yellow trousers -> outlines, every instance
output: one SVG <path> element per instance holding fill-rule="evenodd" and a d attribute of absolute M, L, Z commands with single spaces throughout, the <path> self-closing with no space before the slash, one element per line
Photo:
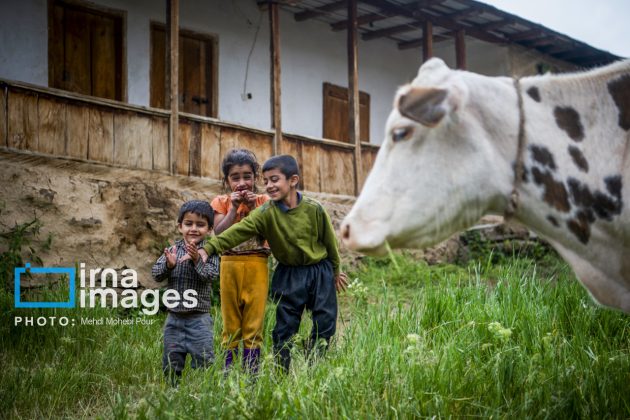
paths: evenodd
<path fill-rule="evenodd" d="M 223 320 L 222 343 L 223 347 L 231 349 L 236 348 L 242 340 L 245 348 L 261 348 L 262 334 L 265 307 L 268 294 L 268 258 L 260 256 L 236 256 L 228 255 L 221 257 L 220 272 L 220 287 L 221 309 Z"/>

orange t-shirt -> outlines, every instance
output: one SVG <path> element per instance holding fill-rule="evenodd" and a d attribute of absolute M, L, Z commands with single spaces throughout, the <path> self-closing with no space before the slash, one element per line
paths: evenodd
<path fill-rule="evenodd" d="M 231 255 L 256 254 L 262 254 L 269 255 L 270 251 L 269 246 L 265 239 L 261 237 L 254 237 L 229 250 L 224 252 L 224 254 Z M 220 214 L 226 215 L 232 206 L 230 195 L 221 195 L 216 197 L 212 200 L 211 205 L 214 211 Z M 237 209 L 234 224 L 240 221 L 249 214 L 250 210 L 248 206 L 243 203 Z M 257 208 L 270 199 L 267 195 L 261 194 L 257 194 L 255 207 Z"/>

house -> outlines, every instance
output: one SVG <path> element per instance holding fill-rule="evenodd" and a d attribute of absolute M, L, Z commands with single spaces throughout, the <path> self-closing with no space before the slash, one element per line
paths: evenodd
<path fill-rule="evenodd" d="M 148 0 L 4 0 L 0 20 L 0 145 L 4 151 L 34 153 L 191 176 L 221 179 L 219 160 L 228 149 L 239 146 L 254 150 L 261 161 L 278 152 L 297 155 L 303 172 L 302 189 L 355 196 L 375 158 L 396 87 L 412 79 L 422 61 L 432 56 L 442 57 L 449 65 L 489 75 L 523 75 L 601 65 L 617 60 L 616 56 L 480 2 L 471 0 L 167 0 L 163 2 Z"/>

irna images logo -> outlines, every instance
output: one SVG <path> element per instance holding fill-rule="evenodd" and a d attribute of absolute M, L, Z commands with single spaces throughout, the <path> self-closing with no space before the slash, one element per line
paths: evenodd
<path fill-rule="evenodd" d="M 84 308 L 106 307 L 109 301 L 110 307 L 135 308 L 140 308 L 145 315 L 155 315 L 159 310 L 160 302 L 170 309 L 176 307 L 181 303 L 185 308 L 196 308 L 198 304 L 196 289 L 183 290 L 181 294 L 178 290 L 168 289 L 162 293 L 157 289 L 149 289 L 139 290 L 138 274 L 135 270 L 128 268 L 121 270 L 120 274 L 114 268 L 104 268 L 86 269 L 85 263 L 80 263 L 78 268 L 79 274 L 79 307 Z M 28 263 L 23 267 L 15 267 L 15 308 L 75 308 L 76 284 L 77 269 L 73 267 L 54 268 L 50 267 L 32 268 Z M 29 275 L 40 274 L 45 274 L 67 275 L 69 282 L 69 295 L 67 301 L 57 302 L 42 302 L 22 301 L 21 294 L 21 282 L 27 272 Z"/>
<path fill-rule="evenodd" d="M 14 296 L 15 308 L 75 308 L 75 301 L 76 269 L 73 267 L 33 267 L 27 262 L 24 267 L 15 267 L 14 272 L 15 283 L 14 290 Z M 21 300 L 21 283 L 22 279 L 26 273 L 35 274 L 46 274 L 67 275 L 69 280 L 69 295 L 67 301 L 51 302 L 33 302 Z"/>

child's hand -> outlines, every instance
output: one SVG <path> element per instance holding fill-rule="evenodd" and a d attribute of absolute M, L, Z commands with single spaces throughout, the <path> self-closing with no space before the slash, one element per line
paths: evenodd
<path fill-rule="evenodd" d="M 256 205 L 256 194 L 251 191 L 247 190 L 242 192 L 243 200 L 247 206 L 251 209 L 254 209 Z"/>
<path fill-rule="evenodd" d="M 164 254 L 166 259 L 167 267 L 170 269 L 174 268 L 177 263 L 177 259 L 175 246 L 171 248 L 165 248 L 164 250 Z"/>
<path fill-rule="evenodd" d="M 207 262 L 209 256 L 208 255 L 204 248 L 201 248 L 197 250 L 201 259 L 202 257 L 202 259 L 204 263 Z"/>
<path fill-rule="evenodd" d="M 200 255 L 198 251 L 197 247 L 195 243 L 186 243 L 186 247 L 187 253 L 190 258 L 195 264 L 198 262 Z"/>
<path fill-rule="evenodd" d="M 347 280 L 347 276 L 345 273 L 341 272 L 336 276 L 335 277 L 335 283 L 336 291 L 338 292 L 342 291 L 346 291 L 347 285 L 348 285 Z"/>
<path fill-rule="evenodd" d="M 244 202 L 242 191 L 235 191 L 230 195 L 230 199 L 233 207 L 236 209 Z"/>

